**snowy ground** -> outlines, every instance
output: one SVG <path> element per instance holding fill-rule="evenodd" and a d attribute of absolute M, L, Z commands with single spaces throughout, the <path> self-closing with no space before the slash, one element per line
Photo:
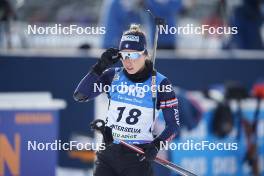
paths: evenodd
<path fill-rule="evenodd" d="M 92 172 L 93 174 L 92 170 L 86 170 L 76 169 L 68 168 L 58 167 L 56 170 L 56 176 L 91 176 L 93 175 Z"/>

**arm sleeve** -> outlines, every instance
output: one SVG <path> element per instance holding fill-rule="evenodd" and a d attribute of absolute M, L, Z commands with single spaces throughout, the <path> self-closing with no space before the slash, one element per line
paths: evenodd
<path fill-rule="evenodd" d="M 111 83 L 115 73 L 115 69 L 113 68 L 109 68 L 103 72 L 101 76 L 98 75 L 92 71 L 89 72 L 80 82 L 74 92 L 74 94 L 73 96 L 75 100 L 79 102 L 83 102 L 88 101 L 94 98 L 103 92 L 102 90 L 104 90 L 103 87 L 107 85 L 111 85 Z"/>
<path fill-rule="evenodd" d="M 159 90 L 157 98 L 157 107 L 158 109 L 162 109 L 163 116 L 165 121 L 165 128 L 162 132 L 154 141 L 169 141 L 173 139 L 179 132 L 179 130 L 180 126 L 179 121 L 178 100 L 173 90 L 173 88 L 169 80 L 167 78 L 162 81 L 160 85 L 161 87 L 165 87 L 165 89 L 161 89 L 162 91 Z"/>

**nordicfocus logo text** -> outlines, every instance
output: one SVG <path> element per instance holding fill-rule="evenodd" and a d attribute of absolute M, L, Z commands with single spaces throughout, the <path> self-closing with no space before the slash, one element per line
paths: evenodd
<path fill-rule="evenodd" d="M 208 141 L 195 142 L 192 140 L 188 140 L 185 142 L 174 143 L 164 142 L 160 142 L 160 146 L 161 150 L 177 150 L 194 151 L 192 150 L 198 151 L 202 151 L 207 150 L 212 151 L 216 150 L 221 151 L 233 151 L 238 150 L 238 143 L 224 143 L 218 142 L 220 143 L 215 143 Z"/>
<path fill-rule="evenodd" d="M 196 26 L 192 24 L 188 24 L 184 26 L 167 26 L 169 25 L 161 26 L 159 28 L 159 33 L 162 34 L 169 34 L 188 35 L 202 35 L 206 34 L 215 35 L 215 34 L 220 35 L 231 35 L 238 34 L 238 27 L 233 27 L 223 26 L 213 27 L 215 26 L 206 25 Z"/>
<path fill-rule="evenodd" d="M 27 150 L 30 151 L 67 151 L 78 150 L 82 151 L 87 150 L 85 151 L 92 150 L 105 150 L 106 148 L 105 143 L 91 143 L 89 142 L 85 143 L 81 143 L 77 141 L 62 142 L 61 140 L 55 140 L 51 142 L 41 142 L 37 141 L 33 140 L 35 141 L 27 141 Z"/>
<path fill-rule="evenodd" d="M 73 35 L 71 34 L 84 35 L 82 34 L 90 35 L 105 34 L 106 32 L 106 31 L 105 27 L 89 26 L 79 26 L 75 24 L 70 25 L 66 26 L 62 26 L 61 24 L 56 24 L 52 26 L 40 26 L 35 24 L 33 25 L 28 25 L 27 30 L 28 31 L 26 31 L 28 35 Z"/>
<path fill-rule="evenodd" d="M 151 86 L 143 84 L 144 83 L 136 83 L 136 85 L 127 85 L 127 82 L 122 82 L 118 85 L 104 85 L 100 83 L 94 83 L 94 92 L 103 92 L 107 93 L 111 92 L 115 92 L 115 91 L 121 94 L 126 94 L 130 96 L 138 97 L 139 98 L 143 98 L 147 92 L 151 91 L 166 92 L 172 92 L 173 90 L 171 85 L 151 85 Z"/>

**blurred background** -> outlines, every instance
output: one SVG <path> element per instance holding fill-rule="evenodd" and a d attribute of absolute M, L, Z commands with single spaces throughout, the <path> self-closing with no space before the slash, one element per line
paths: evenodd
<path fill-rule="evenodd" d="M 173 142 L 177 143 L 191 140 L 195 142 L 208 141 L 215 143 L 238 143 L 238 150 L 214 151 L 201 151 L 179 150 L 158 153 L 163 157 L 194 172 L 198 175 L 219 175 L 223 176 L 244 175 L 264 175 L 264 106 L 262 102 L 264 95 L 264 54 L 263 49 L 264 29 L 263 25 L 264 5 L 263 0 L 116 0 L 84 0 L 80 1 L 68 0 L 0 0 L 0 176 L 20 175 L 35 176 L 47 175 L 66 176 L 70 175 L 79 176 L 91 176 L 95 157 L 93 149 L 86 151 L 28 151 L 27 141 L 50 142 L 58 140 L 62 143 L 71 141 L 88 142 L 98 141 L 97 136 L 90 130 L 89 123 L 96 118 L 105 118 L 105 110 L 107 106 L 106 95 L 101 95 L 96 100 L 86 103 L 80 103 L 74 102 L 72 95 L 75 88 L 99 57 L 105 48 L 118 47 L 119 41 L 123 31 L 127 30 L 131 23 L 139 23 L 147 35 L 149 51 L 151 51 L 155 27 L 152 18 L 146 13 L 146 9 L 150 9 L 155 15 L 165 18 L 167 25 L 171 27 L 184 26 L 191 24 L 195 26 L 208 25 L 212 27 L 237 27 L 238 34 L 183 34 L 159 35 L 156 68 L 170 79 L 175 88 L 179 103 L 181 123 L 181 132 Z M 50 33 L 28 34 L 29 26 L 35 26 L 42 28 L 58 26 L 65 27 L 76 25 L 84 28 L 89 27 L 90 34 L 58 34 Z M 176 174 L 160 166 L 155 165 L 156 176 L 176 176 Z M 161 114 L 157 127 L 157 133 L 161 131 L 164 127 Z"/>

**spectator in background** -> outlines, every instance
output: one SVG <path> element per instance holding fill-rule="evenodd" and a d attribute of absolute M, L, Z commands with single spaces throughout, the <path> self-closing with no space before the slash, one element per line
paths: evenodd
<path fill-rule="evenodd" d="M 145 0 L 145 6 L 148 10 L 149 9 L 157 16 L 164 18 L 168 27 L 176 27 L 177 24 L 176 15 L 183 9 L 182 0 Z M 159 36 L 158 47 L 158 49 L 175 49 L 176 47 L 176 34 L 163 34 Z M 150 28 L 151 32 L 151 39 L 153 39 L 155 31 L 155 28 L 153 27 Z M 149 21 L 153 21 L 152 19 Z M 155 25 L 153 24 L 152 24 L 153 26 Z"/>
<path fill-rule="evenodd" d="M 122 35 L 122 31 L 128 27 L 132 23 L 147 24 L 150 35 L 146 38 L 150 38 L 150 43 L 153 43 L 153 41 L 155 30 L 153 20 L 145 11 L 146 9 L 150 9 L 154 15 L 164 18 L 168 27 L 175 27 L 177 24 L 176 15 L 183 9 L 182 0 L 113 0 L 109 1 L 105 1 L 101 22 L 102 21 L 101 25 L 106 27 L 106 33 L 104 36 L 102 43 L 102 48 L 117 47 L 115 43 L 119 43 L 119 36 Z M 158 49 L 176 49 L 176 34 L 164 34 L 159 36 Z"/>
<path fill-rule="evenodd" d="M 102 48 L 108 48 L 113 47 L 118 48 L 117 44 L 119 43 L 120 37 L 125 29 L 128 28 L 131 23 L 133 23 L 142 24 L 143 22 L 141 17 L 140 16 L 140 11 L 142 11 L 141 5 L 142 1 L 143 0 L 106 0 L 103 8 L 102 20 L 102 24 L 101 25 L 106 27 L 106 33 L 104 36 L 102 43 Z"/>
<path fill-rule="evenodd" d="M 230 49 L 234 48 L 239 49 L 263 49 L 263 43 L 261 37 L 261 28 L 263 17 L 261 13 L 261 0 L 242 0 L 241 4 L 233 10 L 233 12 L 230 21 L 230 26 L 234 26 L 238 27 L 238 34 L 234 35 L 232 35 L 231 39 L 225 47 L 226 48 Z"/>
<path fill-rule="evenodd" d="M 10 25 L 9 23 L 12 18 L 15 18 L 15 13 L 9 1 L 7 0 L 0 0 L 0 46 L 1 48 L 5 47 L 5 45 L 9 48 L 11 48 L 10 31 Z M 6 45 L 5 42 L 5 38 L 6 40 Z"/>
<path fill-rule="evenodd" d="M 13 10 L 11 5 L 8 0 L 0 0 L 0 22 L 5 22 L 9 20 L 11 18 L 15 16 L 15 14 Z"/>

